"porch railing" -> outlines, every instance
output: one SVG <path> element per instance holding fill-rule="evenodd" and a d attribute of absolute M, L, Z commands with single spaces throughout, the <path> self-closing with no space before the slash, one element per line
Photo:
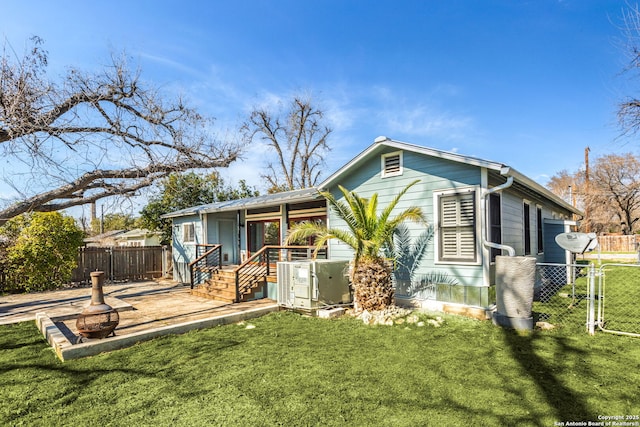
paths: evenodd
<path fill-rule="evenodd" d="M 292 261 L 309 259 L 313 258 L 313 253 L 316 246 L 265 246 L 252 255 L 243 263 L 235 269 L 236 289 L 236 301 L 241 301 L 242 296 L 251 292 L 251 289 L 256 286 L 261 282 L 266 282 L 268 277 L 275 278 L 276 272 L 276 262 L 285 261 Z M 326 247 L 319 250 L 316 258 L 327 259 L 327 251 Z"/>
<path fill-rule="evenodd" d="M 222 265 L 222 244 L 198 244 L 196 247 L 196 259 L 189 264 L 191 290 L 196 285 L 204 282 L 221 269 Z"/>

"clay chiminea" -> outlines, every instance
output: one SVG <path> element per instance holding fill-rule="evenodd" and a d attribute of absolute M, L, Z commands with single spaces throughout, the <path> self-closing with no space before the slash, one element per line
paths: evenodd
<path fill-rule="evenodd" d="M 76 323 L 77 330 L 81 337 L 102 339 L 113 333 L 119 322 L 119 316 L 117 310 L 105 303 L 103 291 L 104 276 L 104 272 L 100 271 L 90 272 L 92 284 L 92 292 L 90 305 L 86 307 L 78 317 Z"/>

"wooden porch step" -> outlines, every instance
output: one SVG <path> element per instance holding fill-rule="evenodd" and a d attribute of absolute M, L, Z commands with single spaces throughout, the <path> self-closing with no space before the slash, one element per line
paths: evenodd
<path fill-rule="evenodd" d="M 206 296 L 207 298 L 216 299 L 229 302 L 234 302 L 236 298 L 235 281 L 211 279 L 210 280 L 197 286 L 192 290 L 192 294 L 202 296 Z"/>
<path fill-rule="evenodd" d="M 228 302 L 236 302 L 236 296 L 235 283 L 231 284 L 207 282 L 199 285 L 190 291 L 192 295 Z M 253 298 L 257 292 L 263 289 L 266 285 L 266 281 L 256 282 L 257 283 L 240 297 L 241 301 L 244 301 Z"/>
<path fill-rule="evenodd" d="M 236 302 L 236 279 L 235 266 L 223 266 L 223 269 L 215 269 L 211 271 L 211 277 L 207 281 L 196 286 L 191 292 L 194 296 L 195 295 L 227 302 Z M 271 277 L 266 278 L 262 275 L 260 269 L 251 276 L 254 282 L 253 286 L 240 296 L 240 300 L 247 300 L 253 297 L 258 291 L 263 289 L 267 282 L 270 281 Z"/>
<path fill-rule="evenodd" d="M 225 302 L 232 303 L 236 302 L 235 299 L 235 294 L 231 297 L 223 295 L 217 294 L 213 294 L 202 290 L 197 287 L 192 289 L 190 293 L 195 296 L 197 296 L 209 299 Z"/>

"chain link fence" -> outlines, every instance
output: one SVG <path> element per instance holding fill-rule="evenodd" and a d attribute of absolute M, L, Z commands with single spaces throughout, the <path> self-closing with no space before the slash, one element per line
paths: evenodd
<path fill-rule="evenodd" d="M 583 332 L 587 321 L 589 286 L 588 280 L 589 272 L 589 264 L 554 264 L 538 263 L 536 267 L 536 276 L 534 288 L 534 297 L 533 310 L 534 322 L 543 322 L 554 326 L 579 329 Z"/>
<path fill-rule="evenodd" d="M 605 264 L 598 269 L 598 284 L 596 297 L 598 301 L 597 324 L 600 330 L 613 333 L 640 337 L 640 265 L 624 264 Z"/>
<path fill-rule="evenodd" d="M 533 316 L 535 322 L 544 322 L 555 327 L 569 328 L 584 334 L 585 328 L 592 334 L 595 327 L 604 332 L 640 337 L 640 265 L 628 264 L 605 264 L 596 269 L 593 264 L 541 264 L 536 265 L 536 277 L 534 291 Z"/>

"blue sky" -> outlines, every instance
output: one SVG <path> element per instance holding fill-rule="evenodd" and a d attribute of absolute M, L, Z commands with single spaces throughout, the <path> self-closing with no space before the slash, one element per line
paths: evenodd
<path fill-rule="evenodd" d="M 68 65 L 94 70 L 106 62 L 110 53 L 124 50 L 139 64 L 144 78 L 168 90 L 182 93 L 204 113 L 216 117 L 218 132 L 232 132 L 253 106 L 287 99 L 295 92 L 311 92 L 334 129 L 326 174 L 333 172 L 372 143 L 379 134 L 399 140 L 505 163 L 543 184 L 560 169 L 577 170 L 584 161 L 584 148 L 589 146 L 593 157 L 608 153 L 636 151 L 637 141 L 617 138 L 616 105 L 623 97 L 635 94 L 634 82 L 621 73 L 626 59 L 620 45 L 624 1 L 595 0 L 379 1 L 320 0 L 313 2 L 284 0 L 182 1 L 40 1 L 4 0 L 0 17 L 0 35 L 19 52 L 31 34 L 43 37 L 50 55 L 50 73 L 62 73 Z M 224 174 L 231 179 L 244 178 L 260 188 L 259 170 L 265 158 L 256 147 Z"/>

